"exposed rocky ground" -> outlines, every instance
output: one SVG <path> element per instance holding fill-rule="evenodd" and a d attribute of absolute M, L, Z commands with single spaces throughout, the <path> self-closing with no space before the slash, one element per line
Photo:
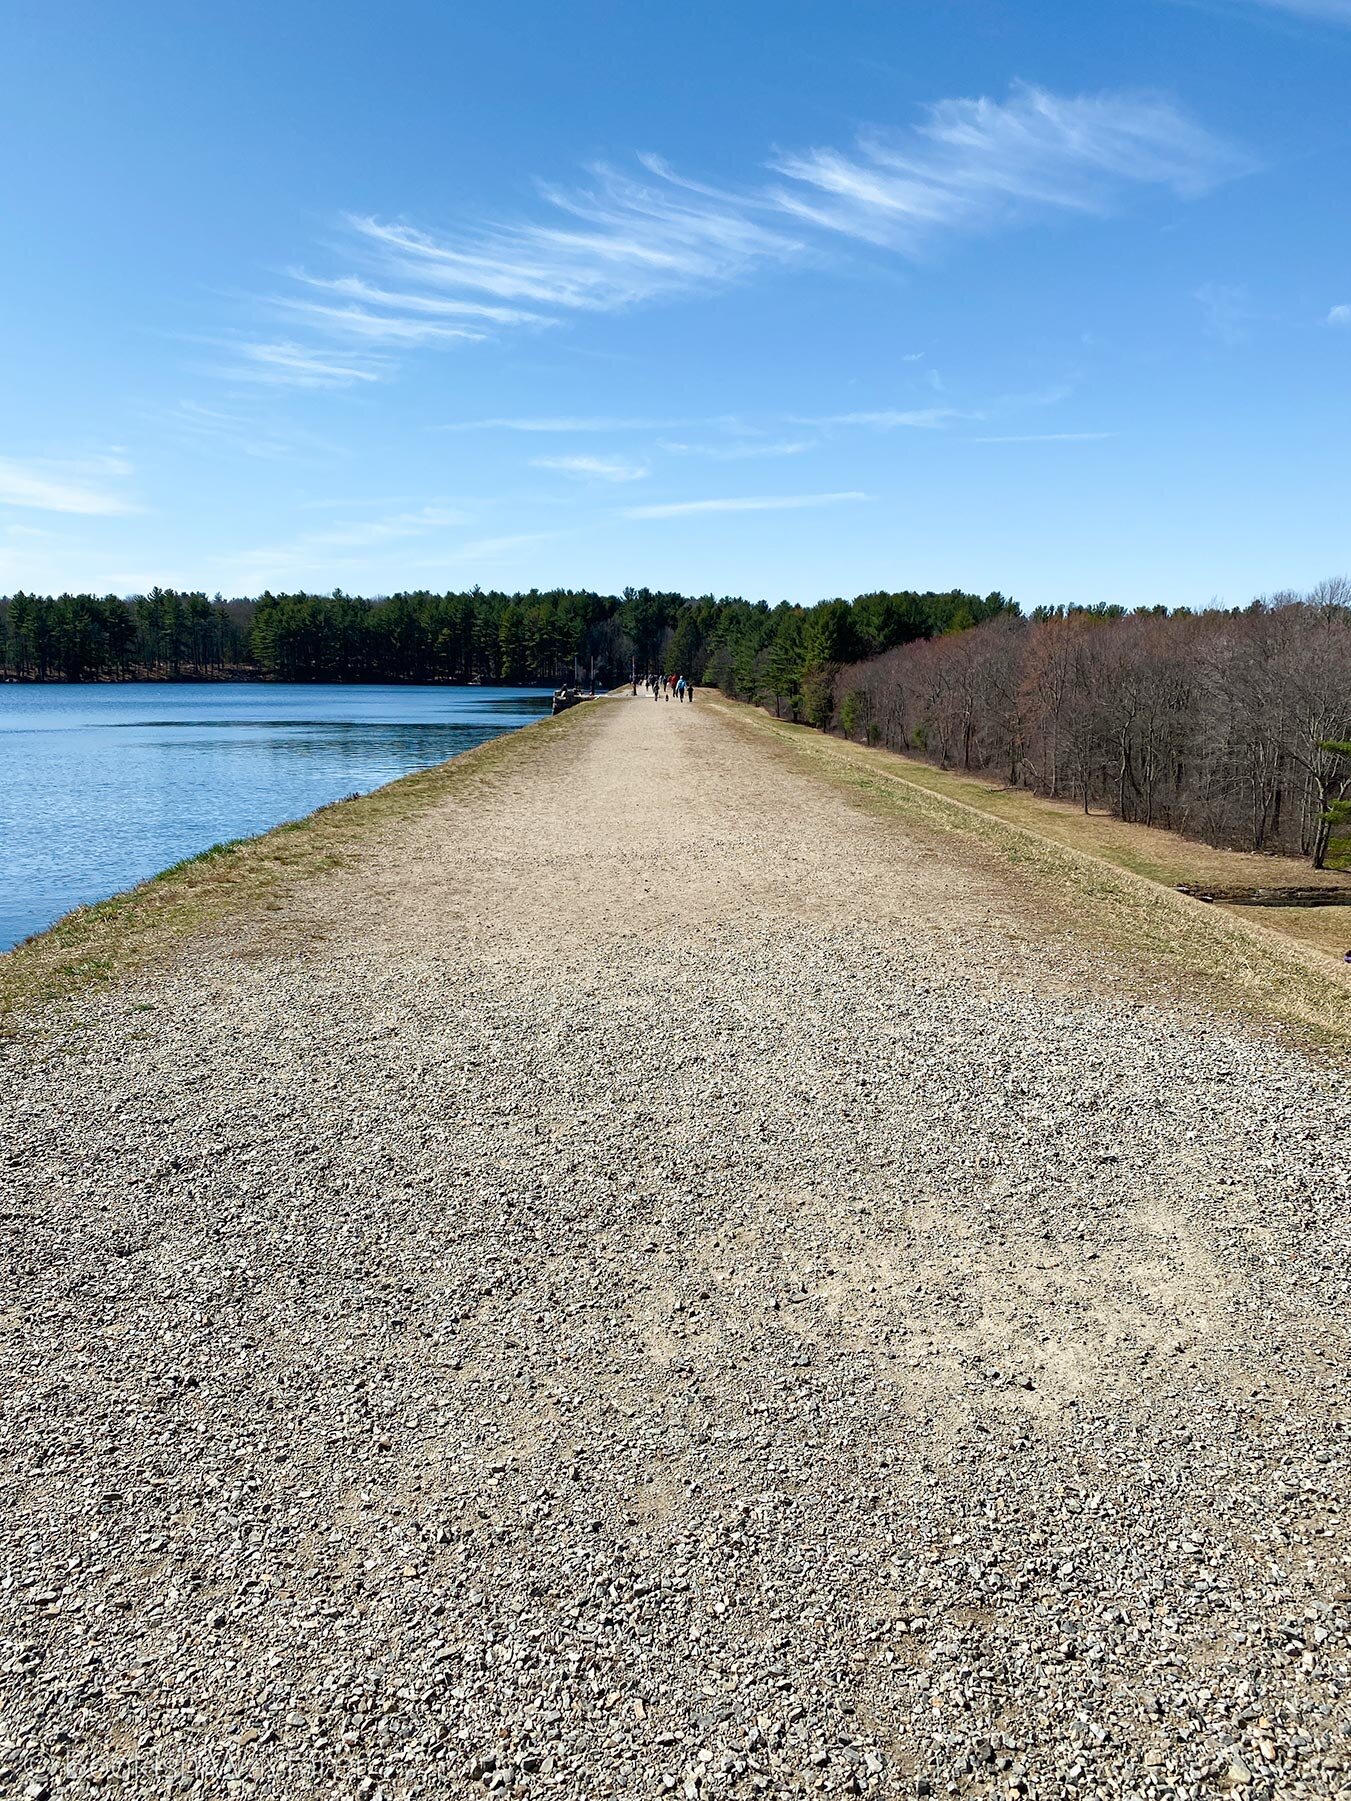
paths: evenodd
<path fill-rule="evenodd" d="M 545 759 L 511 756 L 478 794 L 392 832 L 368 861 L 229 946 L 49 1017 L 5 1046 L 4 1223 L 0 1786 L 20 1795 L 650 1795 L 1351 1796 L 1347 1093 L 1305 1058 L 1147 994 L 1041 927 L 1032 898 L 871 816 L 742 736 L 710 707 L 599 702 Z"/>

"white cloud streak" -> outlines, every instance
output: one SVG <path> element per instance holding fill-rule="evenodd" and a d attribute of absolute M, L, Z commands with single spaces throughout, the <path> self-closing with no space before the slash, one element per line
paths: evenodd
<path fill-rule="evenodd" d="M 235 561 L 247 580 L 266 576 L 274 580 L 283 575 L 349 564 L 365 554 L 466 524 L 469 516 L 460 510 L 437 505 L 431 505 L 373 519 L 357 519 L 323 530 L 303 533 L 284 543 L 244 552 Z"/>
<path fill-rule="evenodd" d="M 243 551 L 219 562 L 216 584 L 228 591 L 255 592 L 266 586 L 301 584 L 318 589 L 359 584 L 367 592 L 387 591 L 412 580 L 414 573 L 509 561 L 515 552 L 562 536 L 559 531 L 535 531 L 465 539 L 461 532 L 472 516 L 454 507 L 433 504 L 302 534 L 284 542 Z"/>
<path fill-rule="evenodd" d="M 141 510 L 123 496 L 104 488 L 87 485 L 89 475 L 126 476 L 131 470 L 120 458 L 99 458 L 90 463 L 59 464 L 42 461 L 26 462 L 0 457 L 0 505 L 73 515 L 104 517 L 132 514 Z"/>
<path fill-rule="evenodd" d="M 318 534 L 314 534 L 311 541 L 328 548 L 362 548 L 379 546 L 395 540 L 421 535 L 434 530 L 462 525 L 467 522 L 468 515 L 456 509 L 430 506 L 413 511 L 367 521 L 359 521 Z"/>
<path fill-rule="evenodd" d="M 920 123 L 907 133 L 864 133 L 851 153 L 824 148 L 777 158 L 774 167 L 796 185 L 775 190 L 774 199 L 785 213 L 809 224 L 917 255 L 942 233 L 981 232 L 1055 212 L 1106 214 L 1126 187 L 1160 185 L 1191 199 L 1253 166 L 1248 160 L 1185 115 L 1169 98 L 1152 93 L 1126 93 L 1060 97 L 1034 87 L 1017 85 L 1007 101 L 951 99 L 928 108 Z"/>
<path fill-rule="evenodd" d="M 714 461 L 733 461 L 790 456 L 804 453 L 815 447 L 815 440 L 799 439 L 771 441 L 745 441 L 724 445 L 660 441 L 659 448 L 669 454 L 683 456 L 698 456 Z"/>
<path fill-rule="evenodd" d="M 706 514 L 724 514 L 816 508 L 843 503 L 865 501 L 872 497 L 863 492 L 849 491 L 832 493 L 770 497 L 714 498 L 691 501 L 642 505 L 623 509 L 623 516 L 630 519 L 664 519 Z"/>
<path fill-rule="evenodd" d="M 1351 0 L 1250 0 L 1251 5 L 1319 22 L 1351 26 Z"/>
<path fill-rule="evenodd" d="M 1351 328 L 1351 305 L 1345 304 L 1339 304 L 1332 307 L 1327 316 L 1327 324 L 1336 328 Z"/>
<path fill-rule="evenodd" d="M 507 556 L 523 547 L 557 539 L 561 534 L 551 531 L 540 531 L 481 538 L 461 545 L 446 560 L 459 563 L 469 561 L 496 560 Z"/>
<path fill-rule="evenodd" d="M 291 278 L 317 290 L 334 294 L 363 305 L 382 307 L 419 314 L 473 318 L 494 324 L 548 324 L 553 322 L 546 315 L 521 309 L 410 291 L 403 291 L 379 287 L 353 276 L 330 279 L 315 277 L 294 269 Z"/>
<path fill-rule="evenodd" d="M 243 343 L 235 346 L 237 361 L 225 371 L 231 378 L 273 386 L 312 389 L 345 387 L 357 382 L 377 382 L 389 366 L 381 361 L 360 360 L 339 353 L 317 352 L 292 341 Z"/>
<path fill-rule="evenodd" d="M 953 420 L 970 416 L 950 407 L 933 407 L 920 409 L 863 411 L 797 419 L 797 423 L 826 427 L 837 426 L 866 427 L 881 431 L 903 428 L 926 430 L 939 428 Z"/>
<path fill-rule="evenodd" d="M 581 454 L 554 456 L 531 459 L 533 467 L 616 483 L 628 482 L 645 478 L 649 472 L 647 466 L 617 458 L 607 458 Z"/>
<path fill-rule="evenodd" d="M 929 106 L 907 130 L 864 132 L 852 145 L 776 153 L 768 162 L 770 177 L 719 188 L 684 178 L 656 155 L 641 156 L 636 175 L 598 164 L 581 187 L 541 183 L 542 216 L 513 222 L 472 222 L 437 233 L 405 221 L 356 214 L 346 220 L 349 250 L 366 271 L 324 277 L 293 270 L 294 282 L 324 299 L 282 296 L 276 305 L 327 343 L 400 350 L 471 343 L 493 333 L 617 311 L 677 295 L 714 292 L 771 270 L 828 262 L 842 244 L 876 246 L 917 260 L 945 241 L 1060 215 L 1107 215 L 1134 189 L 1157 187 L 1190 200 L 1254 165 L 1160 94 L 1128 92 L 1064 96 L 1017 84 L 1005 99 L 951 99 Z M 242 345 L 237 375 L 297 387 L 345 386 L 378 379 L 390 365 L 338 349 L 313 350 L 288 342 Z"/>
<path fill-rule="evenodd" d="M 760 217 L 743 197 L 717 198 L 706 190 L 692 190 L 652 159 L 645 160 L 651 180 L 636 179 L 603 165 L 593 168 L 591 186 L 579 190 L 544 184 L 540 195 L 563 221 L 471 228 L 457 236 L 439 238 L 413 227 L 359 215 L 348 220 L 353 233 L 389 268 L 431 290 L 574 312 L 619 309 L 700 283 L 722 285 L 770 262 L 794 261 L 803 251 L 798 239 Z"/>
<path fill-rule="evenodd" d="M 147 412 L 147 417 L 158 432 L 168 432 L 184 442 L 203 450 L 220 445 L 256 460 L 277 461 L 301 458 L 329 460 L 338 453 L 333 444 L 288 422 L 283 424 L 272 418 L 259 418 L 250 410 L 241 411 L 209 406 L 185 399 L 167 410 Z"/>
<path fill-rule="evenodd" d="M 451 325 L 426 317 L 405 318 L 355 305 L 339 307 L 308 301 L 282 298 L 276 303 L 316 329 L 332 335 L 353 337 L 376 344 L 400 346 L 456 342 L 481 342 L 488 334 L 481 328 L 459 324 Z"/>
<path fill-rule="evenodd" d="M 974 437 L 971 442 L 986 444 L 1015 444 L 1100 441 L 1113 438 L 1118 434 L 1108 431 L 1074 432 L 992 435 Z"/>
<path fill-rule="evenodd" d="M 487 418 L 446 424 L 440 429 L 452 431 L 502 430 L 526 433 L 551 434 L 565 434 L 577 432 L 646 432 L 669 429 L 689 422 L 678 420 L 657 420 L 605 417 L 554 416 L 546 417 Z"/>

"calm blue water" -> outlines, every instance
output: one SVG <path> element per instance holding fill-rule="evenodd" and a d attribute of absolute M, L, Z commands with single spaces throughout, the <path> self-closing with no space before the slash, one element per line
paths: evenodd
<path fill-rule="evenodd" d="M 517 688 L 134 683 L 102 686 L 84 684 L 0 685 L 0 951 L 80 905 L 107 897 L 223 840 L 254 834 L 356 791 L 365 791 L 460 752 L 549 712 L 548 691 Z"/>

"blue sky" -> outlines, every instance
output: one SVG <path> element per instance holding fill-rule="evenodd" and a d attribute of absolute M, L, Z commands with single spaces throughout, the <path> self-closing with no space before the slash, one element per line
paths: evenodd
<path fill-rule="evenodd" d="M 1229 603 L 1347 569 L 1351 343 L 1351 0 L 998 0 L 423 4 L 237 0 L 228 8 L 11 0 L 3 29 L 0 459 L 0 589 L 135 591 L 157 582 L 239 594 L 274 588 L 654 586 L 804 600 L 882 587 L 1001 588 L 1023 602 Z"/>

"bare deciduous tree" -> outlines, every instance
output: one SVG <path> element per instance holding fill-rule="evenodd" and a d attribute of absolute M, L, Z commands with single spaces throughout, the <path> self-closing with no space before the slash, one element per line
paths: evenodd
<path fill-rule="evenodd" d="M 841 672 L 837 692 L 857 697 L 849 722 L 864 719 L 873 740 L 959 768 L 996 773 L 1013 785 L 1105 808 L 1123 819 L 1164 826 L 1222 846 L 1303 855 L 1321 867 L 1351 774 L 1337 746 L 1351 737 L 1351 583 L 1339 577 L 1302 596 L 1282 593 L 1230 612 L 1075 610 L 1029 620 L 1004 616 L 968 631 L 903 646 Z"/>

